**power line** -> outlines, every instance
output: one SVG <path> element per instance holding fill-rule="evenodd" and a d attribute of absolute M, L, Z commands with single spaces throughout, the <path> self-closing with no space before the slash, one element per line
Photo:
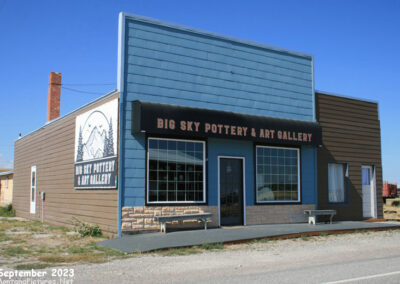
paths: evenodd
<path fill-rule="evenodd" d="M 93 83 L 81 84 L 77 84 L 69 83 L 67 84 L 63 83 L 60 85 L 65 86 L 65 85 L 68 86 L 94 86 L 109 85 L 115 85 L 115 83 Z"/>
<path fill-rule="evenodd" d="M 92 94 L 100 95 L 104 95 L 104 93 L 92 92 L 80 90 L 71 88 L 65 87 L 62 86 L 62 88 L 70 91 L 79 93 Z"/>

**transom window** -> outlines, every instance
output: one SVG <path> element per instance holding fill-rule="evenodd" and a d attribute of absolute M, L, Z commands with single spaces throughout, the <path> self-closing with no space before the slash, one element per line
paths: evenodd
<path fill-rule="evenodd" d="M 299 164 L 299 149 L 261 146 L 256 146 L 256 165 L 257 169 L 256 180 L 256 196 L 257 202 L 263 203 L 274 202 L 295 202 L 300 201 L 300 187 Z"/>
<path fill-rule="evenodd" d="M 153 138 L 148 138 L 148 172 L 147 176 L 148 188 L 148 203 L 184 203 L 205 202 L 205 142 L 197 141 Z"/>

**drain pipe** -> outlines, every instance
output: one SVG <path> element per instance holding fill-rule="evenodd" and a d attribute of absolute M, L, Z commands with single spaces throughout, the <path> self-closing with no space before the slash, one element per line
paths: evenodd
<path fill-rule="evenodd" d="M 41 192 L 40 194 L 41 200 L 41 221 L 43 224 L 44 220 L 44 204 L 45 196 L 45 192 Z"/>

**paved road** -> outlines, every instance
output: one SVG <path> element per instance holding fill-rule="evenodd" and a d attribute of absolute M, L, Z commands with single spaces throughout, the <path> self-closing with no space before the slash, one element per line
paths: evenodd
<path fill-rule="evenodd" d="M 183 256 L 173 256 L 147 255 L 103 264 L 81 265 L 75 267 L 75 275 L 73 283 L 230 283 L 376 283 L 400 283 L 400 230 L 390 232 L 381 232 L 352 234 L 324 237 L 318 237 L 307 240 L 298 239 L 294 240 L 273 241 L 265 243 L 234 245 L 223 251 L 210 252 Z"/>

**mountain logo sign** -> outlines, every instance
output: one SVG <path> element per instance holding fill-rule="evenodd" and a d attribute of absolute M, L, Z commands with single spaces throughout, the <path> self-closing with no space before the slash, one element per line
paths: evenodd
<path fill-rule="evenodd" d="M 117 177 L 116 173 L 117 167 L 117 152 L 118 138 L 117 134 L 118 126 L 118 99 L 113 100 L 80 115 L 76 117 L 75 138 L 75 161 L 74 168 L 75 177 L 74 185 L 75 189 L 116 188 L 117 184 Z"/>

